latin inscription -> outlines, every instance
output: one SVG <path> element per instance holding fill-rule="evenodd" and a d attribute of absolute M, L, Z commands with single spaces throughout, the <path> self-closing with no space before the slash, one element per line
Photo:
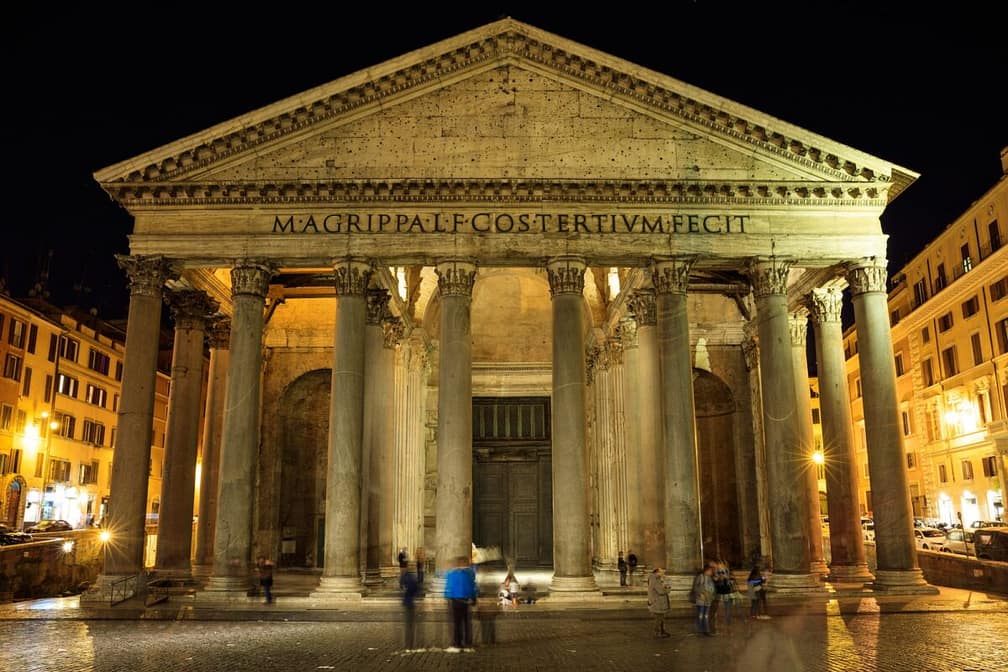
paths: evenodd
<path fill-rule="evenodd" d="M 744 234 L 751 215 L 703 213 L 543 213 L 521 212 L 433 213 L 367 213 L 342 212 L 329 214 L 274 215 L 272 233 L 307 234 L 360 234 L 389 233 L 456 234 L 460 233 L 503 234 Z"/>

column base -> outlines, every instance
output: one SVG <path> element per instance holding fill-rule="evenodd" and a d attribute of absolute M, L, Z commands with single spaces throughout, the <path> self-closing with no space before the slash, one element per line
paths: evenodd
<path fill-rule="evenodd" d="M 821 560 L 815 560 L 811 562 L 810 567 L 811 572 L 818 574 L 821 578 L 825 578 L 829 573 L 829 568 L 825 562 Z"/>
<path fill-rule="evenodd" d="M 866 562 L 854 565 L 833 565 L 830 567 L 829 580 L 833 583 L 869 583 L 875 580 L 874 575 L 870 572 Z"/>
<path fill-rule="evenodd" d="M 308 596 L 313 599 L 348 601 L 360 601 L 364 594 L 362 582 L 357 577 L 329 577 L 323 576 L 317 588 Z"/>
<path fill-rule="evenodd" d="M 602 594 L 596 583 L 593 575 L 581 577 L 559 577 L 554 574 L 549 587 L 550 601 L 567 600 L 581 600 L 601 598 Z"/>
<path fill-rule="evenodd" d="M 196 602 L 224 602 L 228 603 L 237 602 L 245 602 L 251 599 L 250 592 L 254 588 L 250 577 L 232 576 L 211 576 L 205 583 L 203 589 L 197 593 Z"/>
<path fill-rule="evenodd" d="M 383 579 L 381 571 L 379 568 L 368 568 L 365 572 L 363 578 L 363 584 L 366 588 L 371 589 L 381 587 L 383 583 Z"/>
<path fill-rule="evenodd" d="M 904 570 L 888 570 L 876 569 L 875 579 L 871 586 L 874 590 L 891 594 L 938 594 L 939 590 L 926 582 L 920 568 Z"/>
<path fill-rule="evenodd" d="M 767 583 L 767 589 L 771 592 L 784 594 L 789 593 L 793 594 L 797 593 L 806 594 L 827 592 L 819 574 L 786 574 L 772 573 Z"/>
<path fill-rule="evenodd" d="M 205 580 L 209 579 L 213 574 L 213 564 L 205 564 L 201 565 L 197 564 L 192 566 L 192 575 L 194 579 Z"/>
<path fill-rule="evenodd" d="M 151 580 L 165 579 L 187 583 L 193 582 L 193 573 L 191 568 L 180 569 L 165 569 L 155 568 L 152 573 Z"/>
<path fill-rule="evenodd" d="M 664 577 L 665 583 L 669 588 L 669 593 L 670 601 L 677 601 L 688 602 L 689 593 L 692 589 L 693 581 L 696 575 L 688 574 L 666 574 Z"/>
<path fill-rule="evenodd" d="M 93 585 L 86 591 L 80 595 L 80 604 L 93 606 L 102 605 L 109 606 L 115 603 L 143 595 L 145 587 L 139 574 L 114 575 L 110 574 L 100 574 Z"/>

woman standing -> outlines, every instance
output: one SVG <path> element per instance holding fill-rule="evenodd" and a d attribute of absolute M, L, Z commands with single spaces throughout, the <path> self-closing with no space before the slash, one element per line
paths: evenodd
<path fill-rule="evenodd" d="M 708 636 L 713 636 L 710 625 L 709 615 L 710 607 L 715 597 L 715 588 L 713 578 L 714 569 L 709 564 L 694 578 L 692 592 L 697 612 L 697 619 L 696 623 L 698 632 L 702 633 Z"/>
<path fill-rule="evenodd" d="M 668 589 L 663 580 L 664 570 L 660 567 L 655 567 L 648 577 L 648 607 L 655 620 L 655 637 L 665 638 L 671 635 L 665 630 L 664 623 L 665 617 L 670 608 Z"/>

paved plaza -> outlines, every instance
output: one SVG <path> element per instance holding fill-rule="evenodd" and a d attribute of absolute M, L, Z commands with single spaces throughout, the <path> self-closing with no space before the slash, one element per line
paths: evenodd
<path fill-rule="evenodd" d="M 943 588 L 938 596 L 905 597 L 837 596 L 808 600 L 778 598 L 771 603 L 771 620 L 722 624 L 714 638 L 695 635 L 688 610 L 679 608 L 669 621 L 671 638 L 654 639 L 651 620 L 640 597 L 607 597 L 591 608 L 538 604 L 506 611 L 495 620 L 496 644 L 480 644 L 480 621 L 474 621 L 475 652 L 445 652 L 450 636 L 447 616 L 436 598 L 428 598 L 420 620 L 421 651 L 403 651 L 400 612 L 390 603 L 322 610 L 260 605 L 234 610 L 201 609 L 182 604 L 173 609 L 81 609 L 76 598 L 19 603 L 0 607 L 0 670 L 192 672 L 230 670 L 357 670 L 553 670 L 645 672 L 649 670 L 762 672 L 879 670 L 896 672 L 1008 670 L 1008 600 L 979 593 Z"/>

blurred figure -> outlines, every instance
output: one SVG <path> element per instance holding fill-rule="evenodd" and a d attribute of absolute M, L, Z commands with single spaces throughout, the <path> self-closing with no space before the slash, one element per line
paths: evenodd
<path fill-rule="evenodd" d="M 419 582 L 415 573 L 410 571 L 408 559 L 403 552 L 399 560 L 400 566 L 400 576 L 399 585 L 403 592 L 402 603 L 404 610 L 404 646 L 406 651 L 416 650 L 416 624 L 415 599 L 419 591 Z"/>
<path fill-rule="evenodd" d="M 656 566 L 648 577 L 648 607 L 654 618 L 654 636 L 661 638 L 671 636 L 665 629 L 665 618 L 670 608 L 668 589 L 664 582 L 664 569 Z"/>
<path fill-rule="evenodd" d="M 272 589 L 273 583 L 273 573 L 274 563 L 269 559 L 264 556 L 260 556 L 257 560 L 256 566 L 260 584 L 265 596 L 265 604 L 273 604 L 273 599 Z"/>
<path fill-rule="evenodd" d="M 444 597 L 449 601 L 453 624 L 452 645 L 445 650 L 455 654 L 461 650 L 472 650 L 472 637 L 471 606 L 475 604 L 478 594 L 474 570 L 470 563 L 470 559 L 465 556 L 458 556 L 455 562 L 455 567 L 447 572 L 445 579 Z"/>
<path fill-rule="evenodd" d="M 618 557 L 617 566 L 620 577 L 620 587 L 627 587 L 627 575 L 628 567 L 623 555 L 623 551 L 618 551 Z"/>
<path fill-rule="evenodd" d="M 710 625 L 709 614 L 710 606 L 714 600 L 715 590 L 713 579 L 713 568 L 709 564 L 694 578 L 692 591 L 696 612 L 696 626 L 698 632 L 708 636 L 714 636 Z"/>

